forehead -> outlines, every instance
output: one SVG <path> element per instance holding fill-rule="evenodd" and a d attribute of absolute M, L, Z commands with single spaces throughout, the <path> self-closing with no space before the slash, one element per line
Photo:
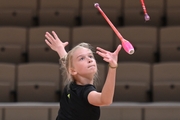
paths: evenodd
<path fill-rule="evenodd" d="M 74 56 L 76 56 L 88 54 L 92 53 L 92 51 L 90 49 L 82 47 L 77 48 L 74 52 L 73 55 Z"/>

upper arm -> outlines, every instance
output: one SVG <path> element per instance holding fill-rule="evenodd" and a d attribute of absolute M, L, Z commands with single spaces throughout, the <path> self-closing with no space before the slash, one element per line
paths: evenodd
<path fill-rule="evenodd" d="M 87 98 L 89 103 L 95 106 L 101 106 L 106 105 L 106 104 L 102 102 L 101 97 L 101 93 L 96 91 L 92 91 L 88 94 L 88 98 Z"/>

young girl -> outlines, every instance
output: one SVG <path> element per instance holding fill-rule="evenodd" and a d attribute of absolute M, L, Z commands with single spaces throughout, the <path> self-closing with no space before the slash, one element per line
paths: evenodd
<path fill-rule="evenodd" d="M 46 32 L 45 37 L 46 37 L 45 41 L 48 46 L 53 50 L 57 52 L 61 60 L 63 61 L 65 70 L 66 70 L 68 76 L 67 77 L 68 81 L 71 81 L 65 86 L 60 102 L 60 107 L 57 118 L 56 120 L 99 120 L 100 116 L 100 106 L 110 105 L 112 103 L 113 99 L 115 85 L 116 73 L 116 69 L 118 66 L 118 54 L 121 49 L 121 45 L 119 45 L 115 51 L 113 53 L 103 49 L 99 47 L 95 48 L 97 49 L 96 53 L 102 57 L 104 61 L 108 62 L 109 64 L 109 68 L 107 76 L 106 81 L 102 89 L 102 92 L 97 92 L 96 89 L 93 84 L 94 83 L 94 79 L 97 74 L 97 64 L 92 51 L 89 44 L 85 43 L 80 43 L 67 53 L 65 49 L 65 48 L 68 44 L 68 42 L 62 42 L 54 31 L 52 31 L 52 36 L 50 33 Z"/>

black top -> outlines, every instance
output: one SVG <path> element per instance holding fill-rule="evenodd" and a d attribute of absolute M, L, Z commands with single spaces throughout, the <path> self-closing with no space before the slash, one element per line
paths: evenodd
<path fill-rule="evenodd" d="M 60 102 L 60 107 L 57 118 L 56 120 L 99 120 L 100 114 L 100 107 L 89 104 L 87 97 L 90 92 L 92 91 L 96 91 L 95 87 L 94 86 L 90 84 L 86 85 L 78 85 L 75 83 L 71 83 L 69 88 L 68 90 L 67 85 L 64 89 Z"/>

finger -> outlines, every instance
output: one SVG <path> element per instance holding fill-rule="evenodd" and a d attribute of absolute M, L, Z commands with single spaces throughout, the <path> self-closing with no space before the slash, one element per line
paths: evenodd
<path fill-rule="evenodd" d="M 49 36 L 47 37 L 52 36 L 48 31 L 47 33 L 46 31 L 45 36 Z"/>
<path fill-rule="evenodd" d="M 52 42 L 54 39 L 54 37 L 48 32 L 47 31 L 45 36 L 52 44 Z"/>
<path fill-rule="evenodd" d="M 104 53 L 108 53 L 107 52 L 106 50 L 99 47 L 96 48 L 96 49 Z"/>
<path fill-rule="evenodd" d="M 51 43 L 52 43 L 52 40 L 46 35 L 45 34 L 46 40 L 47 41 Z"/>
<path fill-rule="evenodd" d="M 70 43 L 67 42 L 62 43 L 64 44 L 64 47 L 68 45 Z"/>
<path fill-rule="evenodd" d="M 118 54 L 122 47 L 122 45 L 118 45 L 118 46 L 114 53 L 117 54 Z"/>
<path fill-rule="evenodd" d="M 106 54 L 102 53 L 98 51 L 96 53 L 102 57 L 104 58 L 102 59 L 109 59 L 109 56 Z"/>
<path fill-rule="evenodd" d="M 105 54 L 99 51 L 96 51 L 97 54 L 104 58 L 105 56 Z"/>
<path fill-rule="evenodd" d="M 49 32 L 45 32 L 45 36 L 47 34 L 51 34 Z"/>
<path fill-rule="evenodd" d="M 46 39 L 45 40 L 46 44 L 50 47 L 51 47 L 51 43 Z"/>
<path fill-rule="evenodd" d="M 111 57 L 110 59 L 109 56 L 106 54 L 102 53 L 98 51 L 96 53 L 102 57 L 103 57 L 103 60 L 107 62 L 110 62 L 111 61 Z"/>
<path fill-rule="evenodd" d="M 52 33 L 55 39 L 58 40 L 59 38 L 55 32 L 53 30 Z"/>
<path fill-rule="evenodd" d="M 109 63 L 110 61 L 110 59 L 108 58 L 103 58 L 103 60 Z"/>

